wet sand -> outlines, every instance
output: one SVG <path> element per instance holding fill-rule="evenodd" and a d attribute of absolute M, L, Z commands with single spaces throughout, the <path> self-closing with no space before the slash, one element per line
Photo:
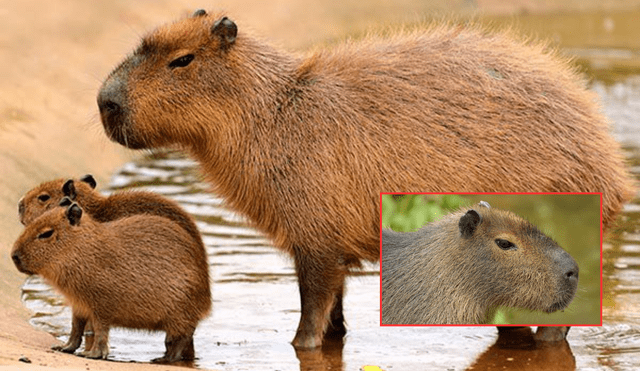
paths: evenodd
<path fill-rule="evenodd" d="M 510 2 L 508 6 L 497 0 L 459 2 L 435 1 L 429 5 L 410 0 L 392 4 L 381 0 L 370 1 L 365 4 L 359 1 L 319 1 L 305 5 L 292 0 L 267 2 L 249 1 L 218 1 L 213 4 L 191 1 L 128 2 L 124 1 L 52 1 L 45 4 L 34 1 L 5 1 L 0 2 L 0 65 L 3 71 L 0 81 L 0 215 L 0 323 L 0 368 L 5 369 L 82 369 L 100 370 L 105 369 L 177 369 L 173 367 L 85 360 L 75 356 L 51 352 L 47 349 L 58 341 L 48 334 L 34 329 L 28 322 L 29 314 L 20 301 L 20 289 L 25 277 L 16 270 L 9 256 L 11 245 L 22 229 L 17 219 L 17 200 L 29 189 L 42 181 L 58 177 L 91 173 L 103 184 L 116 168 L 137 155 L 109 142 L 104 135 L 97 114 L 95 95 L 102 79 L 137 43 L 141 34 L 157 25 L 179 17 L 205 5 L 227 10 L 240 22 L 248 25 L 258 34 L 287 49 L 302 50 L 353 33 L 361 33 L 374 26 L 418 22 L 430 13 L 471 15 L 478 11 L 487 14 L 511 14 L 585 10 L 605 7 L 596 1 L 545 2 L 544 6 L 526 0 Z M 640 1 L 628 1 L 615 5 L 616 10 L 636 9 Z M 19 361 L 20 357 L 28 357 L 30 365 Z"/>

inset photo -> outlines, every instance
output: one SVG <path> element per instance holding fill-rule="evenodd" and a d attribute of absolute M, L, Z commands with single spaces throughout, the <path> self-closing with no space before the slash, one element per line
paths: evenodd
<path fill-rule="evenodd" d="M 602 272 L 601 193 L 521 193 L 399 194 L 381 193 L 381 250 L 380 269 L 381 291 L 381 325 L 527 325 L 587 325 L 602 325 Z"/>

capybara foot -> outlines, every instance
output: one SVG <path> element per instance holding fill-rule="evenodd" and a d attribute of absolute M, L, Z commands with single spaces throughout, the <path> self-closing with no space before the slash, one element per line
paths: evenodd
<path fill-rule="evenodd" d="M 59 351 L 72 354 L 77 350 L 79 346 L 74 344 L 69 344 L 68 342 L 63 345 L 59 345 L 51 347 L 51 349 L 55 351 Z"/>
<path fill-rule="evenodd" d="M 91 349 L 90 351 L 86 351 L 86 350 L 78 354 L 79 356 L 92 359 L 107 359 L 108 353 L 108 351 L 106 351 L 98 349 Z"/>
<path fill-rule="evenodd" d="M 321 337 L 308 332 L 304 332 L 298 331 L 291 344 L 298 350 L 309 349 L 313 349 L 322 346 L 322 339 Z"/>
<path fill-rule="evenodd" d="M 157 358 L 151 360 L 151 363 L 162 364 L 169 364 L 179 362 L 189 362 L 194 360 L 195 356 L 194 355 L 190 357 L 186 354 L 181 357 L 177 358 L 176 356 L 171 357 L 166 354 L 163 357 Z"/>
<path fill-rule="evenodd" d="M 51 349 L 55 351 L 59 351 L 67 353 L 73 353 L 79 348 L 82 343 L 82 333 L 86 323 L 86 319 L 78 315 L 74 314 L 72 318 L 72 329 L 69 337 L 66 343 L 62 345 L 53 346 Z"/>
<path fill-rule="evenodd" d="M 159 358 L 154 359 L 150 362 L 164 364 L 169 363 L 173 363 L 181 361 L 192 361 L 195 357 L 194 345 L 192 336 L 170 336 L 168 335 L 165 340 L 166 351 L 164 356 Z"/>
<path fill-rule="evenodd" d="M 547 342 L 560 341 L 565 339 L 569 331 L 570 327 L 568 326 L 552 326 L 554 327 L 546 326 L 539 326 L 534 336 L 534 340 L 542 342 Z"/>

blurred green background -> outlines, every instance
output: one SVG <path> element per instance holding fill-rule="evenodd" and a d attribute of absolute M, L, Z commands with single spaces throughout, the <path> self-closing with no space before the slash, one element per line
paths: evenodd
<path fill-rule="evenodd" d="M 535 225 L 544 233 L 551 237 L 575 259 L 581 269 L 577 293 L 569 307 L 564 310 L 549 314 L 513 308 L 500 308 L 491 324 L 551 324 L 596 325 L 601 324 L 601 261 L 600 194 L 437 194 L 399 195 L 383 194 L 381 200 L 381 211 L 382 227 L 404 232 L 413 231 L 428 223 L 462 207 L 468 207 L 480 201 L 486 201 L 494 208 L 509 210 L 526 219 Z"/>

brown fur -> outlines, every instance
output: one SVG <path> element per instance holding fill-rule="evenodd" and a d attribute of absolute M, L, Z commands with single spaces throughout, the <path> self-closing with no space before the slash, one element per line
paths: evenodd
<path fill-rule="evenodd" d="M 362 260 L 376 261 L 379 257 L 378 192 L 588 191 L 604 192 L 604 223 L 609 226 L 632 190 L 617 145 L 611 138 L 594 97 L 565 62 L 546 52 L 542 46 L 521 43 L 506 33 L 489 34 L 474 27 L 439 26 L 412 32 L 402 32 L 387 38 L 371 37 L 300 57 L 276 49 L 240 29 L 235 36 L 233 26 L 221 14 L 198 15 L 160 27 L 143 38 L 141 45 L 110 74 L 99 91 L 98 103 L 105 131 L 111 139 L 131 148 L 183 147 L 199 160 L 215 189 L 233 209 L 245 215 L 274 240 L 275 245 L 293 255 L 301 292 L 301 319 L 293 344 L 300 349 L 320 346 L 324 334 L 343 334 L 342 300 L 345 274 Z"/>
<path fill-rule="evenodd" d="M 510 212 L 486 207 L 485 203 L 450 214 L 435 222 L 428 224 L 417 232 L 401 233 L 386 230 L 382 230 L 381 293 L 381 316 L 383 324 L 476 324 L 485 322 L 498 306 L 515 307 L 550 312 L 564 309 L 571 301 L 577 289 L 578 277 L 578 267 L 573 258 L 553 241 L 528 222 Z M 514 246 L 505 250 L 499 247 L 498 240 L 511 242 Z"/>
<path fill-rule="evenodd" d="M 92 358 L 106 358 L 108 353 L 108 333 L 111 326 L 166 331 L 166 354 L 158 362 L 171 362 L 194 357 L 192 336 L 198 322 L 207 315 L 211 306 L 208 266 L 204 253 L 198 256 L 192 252 L 198 249 L 196 241 L 176 223 L 165 218 L 153 215 L 136 215 L 105 223 L 97 222 L 74 203 L 68 208 L 54 208 L 28 224 L 14 245 L 11 256 L 20 272 L 41 275 L 67 298 L 73 310 L 72 332 L 68 344 L 76 347 L 68 350 L 72 352 L 79 347 L 84 327 L 88 320 L 94 325 L 95 337 L 92 347 L 80 354 Z"/>

